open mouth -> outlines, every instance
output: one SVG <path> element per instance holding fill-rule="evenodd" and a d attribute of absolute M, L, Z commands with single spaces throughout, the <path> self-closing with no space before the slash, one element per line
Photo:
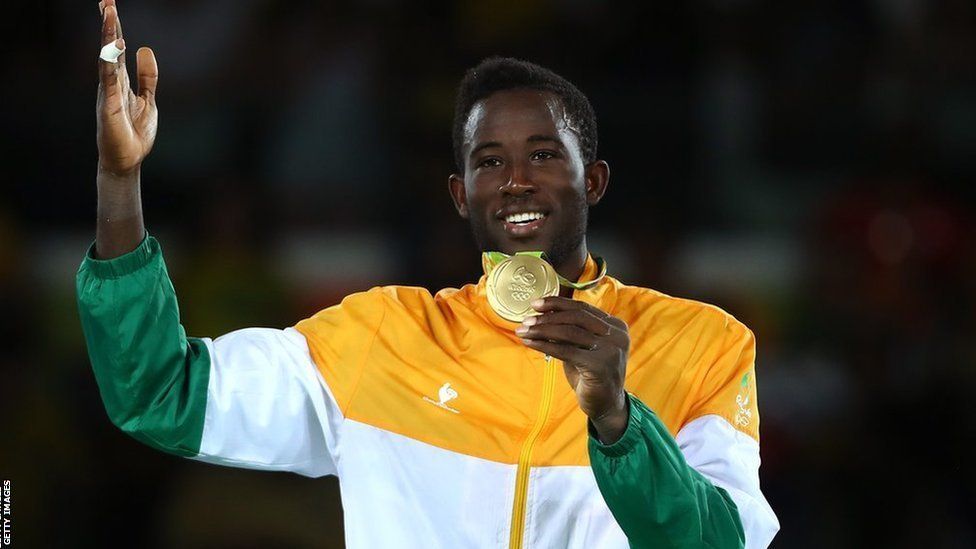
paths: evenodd
<path fill-rule="evenodd" d="M 529 235 L 537 231 L 545 222 L 549 215 L 541 212 L 534 211 L 532 212 L 523 212 L 506 215 L 503 219 L 503 224 L 506 232 L 515 236 L 522 236 Z"/>

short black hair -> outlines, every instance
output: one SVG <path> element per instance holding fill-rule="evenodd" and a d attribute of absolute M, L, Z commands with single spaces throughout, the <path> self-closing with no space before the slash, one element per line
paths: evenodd
<path fill-rule="evenodd" d="M 467 71 L 459 86 L 456 98 L 453 128 L 453 147 L 458 173 L 464 173 L 463 142 L 464 127 L 471 110 L 477 102 L 497 92 L 514 89 L 532 89 L 550 92 L 559 97 L 572 126 L 578 133 L 579 144 L 584 163 L 589 164 L 596 160 L 597 146 L 597 125 L 595 113 L 587 97 L 573 84 L 551 70 L 530 62 L 513 58 L 489 57 Z"/>

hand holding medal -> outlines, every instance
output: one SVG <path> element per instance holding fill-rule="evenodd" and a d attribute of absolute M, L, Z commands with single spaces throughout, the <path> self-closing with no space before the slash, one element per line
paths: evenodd
<path fill-rule="evenodd" d="M 558 296 L 560 284 L 580 289 L 590 288 L 600 281 L 606 272 L 606 263 L 599 259 L 600 273 L 595 279 L 584 283 L 573 283 L 560 276 L 540 252 L 520 252 L 510 257 L 493 251 L 483 254 L 483 265 L 488 273 L 486 294 L 492 307 L 504 319 L 523 323 L 514 331 L 527 346 L 563 361 L 564 372 L 570 385 L 576 393 L 581 408 L 591 420 L 602 442 L 611 443 L 620 438 L 626 427 L 629 414 L 624 382 L 630 342 L 627 323 L 585 302 Z"/>

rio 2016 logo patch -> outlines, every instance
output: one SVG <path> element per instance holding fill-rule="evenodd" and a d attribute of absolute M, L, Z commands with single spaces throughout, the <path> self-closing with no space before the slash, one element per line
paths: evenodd
<path fill-rule="evenodd" d="M 738 407 L 735 417 L 735 422 L 737 426 L 744 427 L 750 425 L 752 418 L 752 412 L 748 407 L 750 402 L 749 387 L 750 373 L 745 373 L 740 382 L 740 390 L 736 397 L 736 403 Z"/>

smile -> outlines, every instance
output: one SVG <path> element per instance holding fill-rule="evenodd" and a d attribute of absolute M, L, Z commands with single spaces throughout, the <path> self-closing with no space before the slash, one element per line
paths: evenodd
<path fill-rule="evenodd" d="M 530 235 L 538 231 L 540 227 L 544 224 L 548 215 L 540 212 L 523 212 L 508 215 L 502 220 L 505 231 L 514 236 L 525 236 Z"/>

